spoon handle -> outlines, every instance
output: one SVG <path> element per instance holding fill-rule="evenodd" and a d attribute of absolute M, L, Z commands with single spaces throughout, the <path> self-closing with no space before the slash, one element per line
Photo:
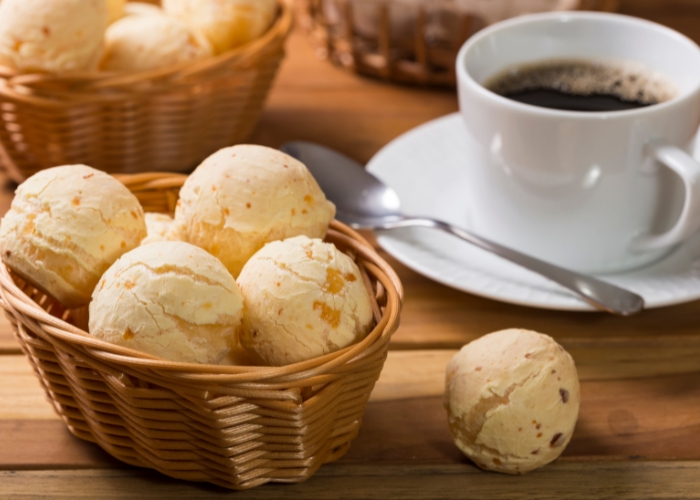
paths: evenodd
<path fill-rule="evenodd" d="M 543 261 L 525 254 L 513 250 L 483 238 L 463 229 L 435 219 L 416 217 L 402 217 L 389 221 L 384 221 L 375 228 L 380 229 L 390 229 L 415 226 L 433 228 L 438 229 L 458 237 L 472 244 L 532 271 L 570 290 L 595 307 L 618 315 L 627 316 L 640 312 L 644 307 L 644 300 L 641 296 L 619 287 L 587 275 L 581 274 Z"/>

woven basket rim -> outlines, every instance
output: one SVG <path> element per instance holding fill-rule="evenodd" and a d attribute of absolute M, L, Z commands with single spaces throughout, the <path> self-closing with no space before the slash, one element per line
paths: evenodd
<path fill-rule="evenodd" d="M 97 359 L 132 367 L 146 368 L 180 375 L 179 378 L 198 382 L 205 381 L 226 383 L 235 382 L 268 381 L 282 377 L 286 380 L 307 378 L 330 371 L 364 356 L 382 339 L 387 341 L 397 328 L 403 300 L 403 287 L 395 271 L 360 234 L 335 219 L 331 224 L 329 232 L 334 238 L 350 240 L 356 244 L 353 249 L 363 260 L 365 266 L 383 286 L 387 294 L 387 304 L 381 317 L 377 318 L 375 327 L 362 341 L 335 352 L 305 361 L 280 367 L 268 366 L 237 366 L 173 362 L 95 338 L 87 332 L 48 313 L 18 287 L 5 264 L 0 262 L 0 305 L 10 314 L 22 316 L 48 335 L 69 343 L 81 345 L 90 351 Z M 167 180 L 167 187 L 179 187 L 187 176 L 181 174 L 147 173 L 130 176 L 126 174 L 117 177 L 128 186 L 145 183 L 150 187 Z"/>
<path fill-rule="evenodd" d="M 245 44 L 214 56 L 151 70 L 117 72 L 95 71 L 80 71 L 57 74 L 38 72 L 23 72 L 11 67 L 0 65 L 0 91 L 7 92 L 13 87 L 31 89 L 35 84 L 44 87 L 82 87 L 86 89 L 102 89 L 164 80 L 170 82 L 190 77 L 236 63 L 240 64 L 262 53 L 276 41 L 287 37 L 293 25 L 293 0 L 277 0 L 279 12 L 274 22 L 263 35 Z"/>

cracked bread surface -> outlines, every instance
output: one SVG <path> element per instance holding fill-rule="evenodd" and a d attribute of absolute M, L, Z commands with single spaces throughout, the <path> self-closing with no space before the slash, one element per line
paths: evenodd
<path fill-rule="evenodd" d="M 100 69 L 107 71 L 139 71 L 150 70 L 205 58 L 212 56 L 212 49 L 207 39 L 180 20 L 160 14 L 151 15 L 132 15 L 124 17 L 114 23 L 106 30 L 104 54 L 100 62 Z"/>
<path fill-rule="evenodd" d="M 235 281 L 219 260 L 194 245 L 182 242 L 155 242 L 138 248 L 122 256 L 105 274 L 96 287 L 90 307 L 89 331 L 95 337 L 172 361 L 207 364 L 218 364 L 234 344 L 236 331 L 240 324 L 243 306 L 243 299 Z"/>
<path fill-rule="evenodd" d="M 3 0 L 0 4 L 0 63 L 26 72 L 41 71 L 56 73 L 95 69 L 102 50 L 104 33 L 109 21 L 108 6 L 106 0 Z"/>
<path fill-rule="evenodd" d="M 143 210 L 137 198 L 120 182 L 108 174 L 84 165 L 70 165 L 46 169 L 30 177 L 18 187 L 10 209 L 2 220 L 0 231 L 1 256 L 6 265 L 68 307 L 76 307 L 86 305 L 96 284 L 104 272 L 118 257 L 137 246 L 147 234 Z"/>
<path fill-rule="evenodd" d="M 249 260 L 238 279 L 245 304 L 245 311 L 239 337 L 240 342 L 247 352 L 259 362 L 270 365 L 281 366 L 310 359 L 339 350 L 363 339 L 371 328 L 373 319 L 370 298 L 357 266 L 351 258 L 338 250 L 334 245 L 300 235 L 283 241 L 269 243 Z"/>
<path fill-rule="evenodd" d="M 482 469 L 514 474 L 523 474 L 556 460 L 571 439 L 578 415 L 580 396 L 579 380 L 574 362 L 570 355 L 549 336 L 526 330 L 510 329 L 489 334 L 466 345 L 456 354 L 447 366 L 444 404 L 447 410 L 449 429 L 456 444 L 463 453 Z"/>
<path fill-rule="evenodd" d="M 335 214 L 335 206 L 329 202 L 308 170 L 301 162 L 277 150 L 261 146 L 239 145 L 220 150 L 209 157 L 190 175 L 182 187 L 175 215 L 176 224 L 184 240 L 203 248 L 221 260 L 234 277 L 238 276 L 246 261 L 266 243 L 300 235 L 323 239 Z"/>

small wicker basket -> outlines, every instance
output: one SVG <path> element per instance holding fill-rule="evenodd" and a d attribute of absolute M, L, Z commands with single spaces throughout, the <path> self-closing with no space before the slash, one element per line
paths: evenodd
<path fill-rule="evenodd" d="M 95 72 L 69 75 L 21 74 L 10 68 L 0 66 L 0 161 L 11 177 L 19 182 L 39 170 L 57 165 L 83 163 L 111 173 L 137 173 L 145 165 L 149 171 L 189 171 L 207 156 L 221 148 L 245 141 L 254 129 L 284 52 L 284 42 L 291 28 L 293 15 L 291 0 L 279 0 L 279 11 L 276 21 L 262 37 L 246 45 L 215 57 L 150 71 L 119 73 Z"/>
<path fill-rule="evenodd" d="M 376 324 L 369 336 L 361 342 L 333 354 L 283 367 L 219 366 L 170 362 L 95 339 L 75 325 L 86 324 L 86 310 L 69 311 L 0 265 L 0 295 L 3 308 L 52 405 L 75 436 L 96 443 L 113 456 L 129 464 L 151 468 L 175 478 L 213 483 L 227 488 L 247 489 L 269 482 L 297 483 L 308 479 L 322 464 L 341 458 L 358 432 L 366 404 L 386 358 L 389 340 L 398 325 L 403 293 L 401 283 L 393 270 L 360 235 L 338 222 L 332 223 L 327 239 L 356 260 L 372 297 Z M 174 174 L 143 174 L 119 177 L 139 198 L 146 211 L 172 212 L 185 176 Z"/>
<path fill-rule="evenodd" d="M 478 15 L 457 8 L 454 0 L 297 0 L 300 22 L 308 32 L 319 58 L 327 58 L 337 65 L 351 69 L 361 74 L 395 82 L 421 85 L 454 86 L 456 82 L 455 65 L 456 56 L 463 43 L 473 34 L 488 24 Z M 560 0 L 560 8 L 587 10 L 615 11 L 619 0 Z"/>

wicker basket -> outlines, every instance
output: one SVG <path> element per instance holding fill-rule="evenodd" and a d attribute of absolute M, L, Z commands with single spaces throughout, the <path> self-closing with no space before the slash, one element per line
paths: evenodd
<path fill-rule="evenodd" d="M 456 82 L 455 61 L 460 47 L 474 33 L 488 24 L 483 19 L 458 9 L 452 0 L 433 0 L 421 2 L 417 0 L 298 0 L 299 17 L 302 25 L 306 28 L 319 58 L 327 58 L 337 65 L 351 69 L 361 74 L 401 83 L 424 85 L 454 86 Z M 613 11 L 617 9 L 618 0 L 562 0 L 575 9 Z"/>
<path fill-rule="evenodd" d="M 356 259 L 372 297 L 376 324 L 369 336 L 360 343 L 320 358 L 284 367 L 220 366 L 173 363 L 95 339 L 75 325 L 86 323 L 86 310 L 68 311 L 0 265 L 0 292 L 1 302 L 21 344 L 54 407 L 75 437 L 96 443 L 113 456 L 129 464 L 155 469 L 174 478 L 209 482 L 232 489 L 247 489 L 269 482 L 300 482 L 308 479 L 322 464 L 341 458 L 357 435 L 366 403 L 383 366 L 391 336 L 397 328 L 403 293 L 398 277 L 361 236 L 340 223 L 334 222 L 326 239 Z M 173 211 L 184 176 L 175 174 L 145 174 L 119 177 L 139 198 L 146 211 Z"/>
<path fill-rule="evenodd" d="M 0 67 L 0 160 L 10 176 L 18 182 L 42 169 L 57 165 L 83 163 L 111 173 L 136 173 L 146 166 L 149 171 L 189 171 L 207 156 L 221 148 L 245 141 L 253 131 L 284 52 L 284 43 L 292 24 L 292 0 L 280 0 L 279 16 L 266 34 L 253 42 L 215 57 L 152 71 L 121 73 L 90 73 L 61 76 L 45 74 L 19 74 L 10 68 Z"/>

